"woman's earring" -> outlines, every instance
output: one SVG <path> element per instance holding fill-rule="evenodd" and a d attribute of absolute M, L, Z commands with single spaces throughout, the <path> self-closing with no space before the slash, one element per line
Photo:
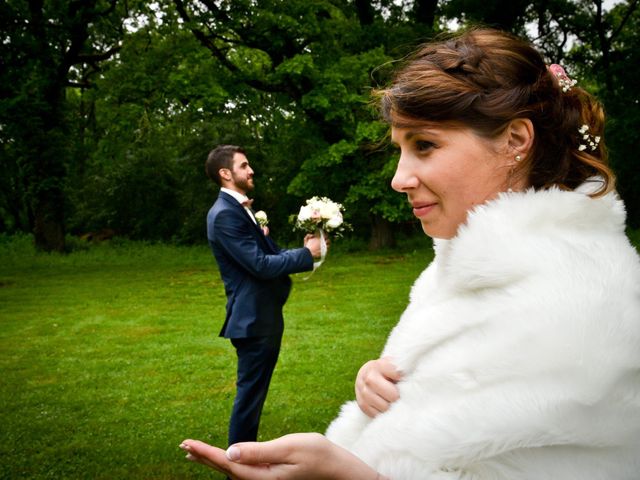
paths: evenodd
<path fill-rule="evenodd" d="M 507 191 L 508 193 L 512 193 L 513 191 L 511 187 L 512 176 L 513 176 L 515 165 L 511 165 L 511 166 L 508 177 Z M 517 154 L 514 159 L 516 163 L 519 163 L 522 159 L 521 155 Z"/>

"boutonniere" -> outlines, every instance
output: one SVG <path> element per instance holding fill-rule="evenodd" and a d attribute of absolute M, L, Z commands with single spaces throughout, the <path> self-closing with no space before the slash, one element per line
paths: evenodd
<path fill-rule="evenodd" d="M 261 227 L 266 227 L 268 224 L 268 218 L 266 213 L 262 210 L 255 212 L 254 216 L 256 220 Z"/>

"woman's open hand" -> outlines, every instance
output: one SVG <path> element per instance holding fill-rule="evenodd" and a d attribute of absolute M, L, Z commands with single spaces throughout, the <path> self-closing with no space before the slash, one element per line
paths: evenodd
<path fill-rule="evenodd" d="M 319 433 L 298 433 L 284 436 L 268 442 L 250 442 L 234 444 L 226 451 L 196 440 L 185 440 L 179 447 L 188 452 L 187 459 L 207 466 L 227 475 L 235 480 L 251 480 L 255 479 L 266 480 L 345 480 L 349 479 L 374 480 L 383 478 L 356 456 L 332 443 Z"/>

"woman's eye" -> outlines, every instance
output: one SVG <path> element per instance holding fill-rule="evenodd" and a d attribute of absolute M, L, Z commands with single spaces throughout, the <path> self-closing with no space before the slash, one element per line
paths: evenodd
<path fill-rule="evenodd" d="M 417 140 L 415 146 L 416 144 L 416 149 L 421 152 L 427 151 L 434 147 L 434 144 L 431 142 L 423 140 Z"/>

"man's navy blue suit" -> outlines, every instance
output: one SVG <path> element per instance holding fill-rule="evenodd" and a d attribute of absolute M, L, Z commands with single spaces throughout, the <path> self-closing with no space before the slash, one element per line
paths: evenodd
<path fill-rule="evenodd" d="M 227 298 L 226 318 L 219 336 L 231 339 L 238 355 L 237 388 L 229 429 L 229 445 L 243 441 L 255 441 L 262 409 L 267 393 L 271 377 L 277 361 L 284 324 L 282 310 L 291 289 L 289 274 L 312 270 L 314 261 L 308 248 L 280 249 L 272 239 L 264 235 L 261 228 L 251 219 L 250 215 L 236 199 L 224 192 L 220 192 L 218 199 L 209 211 L 207 218 L 207 230 L 208 240 L 219 267 Z"/>

